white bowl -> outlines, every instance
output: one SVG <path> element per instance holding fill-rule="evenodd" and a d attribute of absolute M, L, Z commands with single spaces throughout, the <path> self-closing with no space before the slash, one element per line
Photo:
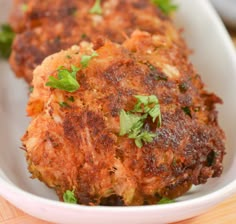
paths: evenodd
<path fill-rule="evenodd" d="M 208 1 L 204 0 L 178 0 L 179 8 L 175 21 L 178 27 L 184 27 L 185 31 L 184 35 L 190 47 L 195 50 L 192 60 L 207 85 L 208 89 L 215 92 L 224 99 L 224 105 L 219 107 L 219 117 L 220 123 L 227 135 L 227 154 L 224 161 L 224 170 L 223 175 L 219 178 L 210 180 L 206 185 L 196 187 L 172 204 L 134 207 L 93 207 L 77 205 L 72 205 L 59 202 L 54 192 L 50 190 L 37 180 L 30 180 L 23 153 L 19 148 L 21 144 L 19 139 L 25 131 L 28 121 L 25 115 L 25 108 L 27 100 L 27 86 L 23 81 L 15 78 L 6 62 L 0 61 L 0 69 L 1 73 L 0 78 L 0 140 L 1 144 L 0 151 L 0 194 L 17 207 L 34 216 L 51 222 L 71 224 L 81 223 L 86 224 L 118 224 L 122 223 L 137 224 L 147 224 L 168 223 L 185 219 L 201 214 L 214 205 L 220 202 L 231 195 L 236 191 L 236 140 L 235 136 L 236 130 L 236 56 L 233 46 L 225 29 L 214 11 Z M 10 1 L 0 0 L 0 4 L 1 16 L 8 11 L 4 9 Z"/>
<path fill-rule="evenodd" d="M 212 2 L 212 3 L 217 10 L 221 16 L 223 20 L 227 25 L 231 27 L 236 28 L 236 1 L 234 0 L 211 0 Z"/>

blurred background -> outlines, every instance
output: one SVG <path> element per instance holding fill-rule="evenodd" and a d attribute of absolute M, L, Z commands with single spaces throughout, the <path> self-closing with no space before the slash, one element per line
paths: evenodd
<path fill-rule="evenodd" d="M 221 17 L 228 29 L 233 40 L 236 46 L 236 0 L 211 0 L 212 3 L 215 8 Z"/>

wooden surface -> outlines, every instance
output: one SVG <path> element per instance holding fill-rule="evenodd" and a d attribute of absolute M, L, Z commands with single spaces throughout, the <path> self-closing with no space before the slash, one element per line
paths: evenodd
<path fill-rule="evenodd" d="M 234 30 L 229 30 L 229 32 L 235 45 L 236 48 L 236 30 L 232 31 Z"/>
<path fill-rule="evenodd" d="M 236 195 L 234 195 L 234 196 L 218 205 L 217 207 L 213 208 L 202 215 L 194 218 L 176 223 L 177 224 L 236 224 Z M 45 222 L 32 217 L 17 209 L 9 203 L 2 198 L 0 196 L 0 224 L 49 224 L 49 222 Z M 236 47 L 236 32 L 230 32 L 230 33 Z"/>

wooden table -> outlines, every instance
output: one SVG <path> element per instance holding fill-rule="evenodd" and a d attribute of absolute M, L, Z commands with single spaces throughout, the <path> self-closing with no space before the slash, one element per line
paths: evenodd
<path fill-rule="evenodd" d="M 236 222 L 236 195 L 234 195 L 234 196 L 208 211 L 204 214 L 200 216 L 187 220 L 176 223 L 177 224 L 235 224 Z M 42 221 L 28 215 L 21 211 L 17 209 L 9 203 L 2 198 L 0 196 L 0 224 L 49 224 L 49 222 Z M 236 32 L 230 31 L 231 36 L 236 46 Z"/>
<path fill-rule="evenodd" d="M 236 47 L 236 30 L 232 31 L 234 30 L 229 30 L 229 32 Z"/>

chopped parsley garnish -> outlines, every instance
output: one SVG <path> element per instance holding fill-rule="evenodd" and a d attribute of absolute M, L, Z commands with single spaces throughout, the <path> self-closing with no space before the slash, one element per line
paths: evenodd
<path fill-rule="evenodd" d="M 198 106 L 194 108 L 194 112 L 198 112 L 202 109 L 200 108 L 202 107 Z"/>
<path fill-rule="evenodd" d="M 68 190 L 63 194 L 63 198 L 64 202 L 70 203 L 73 204 L 77 204 L 77 200 L 74 193 L 74 189 L 73 191 Z"/>
<path fill-rule="evenodd" d="M 68 8 L 68 15 L 76 16 L 78 9 L 75 7 L 70 7 L 72 8 Z"/>
<path fill-rule="evenodd" d="M 92 54 L 93 55 L 82 55 L 81 60 L 81 62 L 80 62 L 82 66 L 82 68 L 86 68 L 91 60 L 93 58 L 98 56 L 97 52 L 94 51 Z"/>
<path fill-rule="evenodd" d="M 207 166 L 209 167 L 213 165 L 215 161 L 216 156 L 216 152 L 212 150 L 207 156 Z"/>
<path fill-rule="evenodd" d="M 71 55 L 66 55 L 67 60 L 68 59 L 72 59 Z"/>
<path fill-rule="evenodd" d="M 151 64 L 148 64 L 148 66 L 151 72 L 150 74 L 153 78 L 154 77 L 155 80 L 160 81 L 160 80 L 164 81 L 168 81 L 168 77 L 162 72 L 160 71 L 155 67 Z"/>
<path fill-rule="evenodd" d="M 168 81 L 168 77 L 163 74 L 159 74 L 154 76 L 155 80 L 159 81 L 163 80 L 161 81 Z"/>
<path fill-rule="evenodd" d="M 167 15 L 168 15 L 172 12 L 176 10 L 179 7 L 171 2 L 173 1 L 171 0 L 151 0 L 153 4 L 154 3 L 157 7 L 159 7 L 162 12 Z"/>
<path fill-rule="evenodd" d="M 59 102 L 60 107 L 65 108 L 65 107 L 69 107 L 68 103 L 64 102 Z"/>
<path fill-rule="evenodd" d="M 26 3 L 22 3 L 24 4 L 21 4 L 21 10 L 22 12 L 26 12 L 28 9 L 28 5 Z"/>
<path fill-rule="evenodd" d="M 189 87 L 187 83 L 185 82 L 179 84 L 179 89 L 181 93 L 185 93 L 188 89 Z"/>
<path fill-rule="evenodd" d="M 7 24 L 2 24 L 0 28 L 0 57 L 8 59 L 7 58 L 10 56 L 12 43 L 14 39 L 15 35 L 15 34 L 11 27 Z"/>
<path fill-rule="evenodd" d="M 142 117 L 138 115 L 127 112 L 123 110 L 121 110 L 120 113 L 120 136 L 122 136 L 129 133 L 132 130 L 139 129 L 143 126 Z"/>
<path fill-rule="evenodd" d="M 70 92 L 74 92 L 78 90 L 80 86 L 76 78 L 76 76 L 77 72 L 81 69 L 74 66 L 72 64 L 71 69 L 71 71 L 63 67 L 60 67 L 58 70 L 57 78 L 56 78 L 53 76 L 49 76 L 49 79 L 45 86 L 47 86 L 58 89 L 64 90 Z"/>
<path fill-rule="evenodd" d="M 90 10 L 89 12 L 92 14 L 96 14 L 101 15 L 102 13 L 101 0 L 95 0 L 95 2 L 93 6 Z"/>
<path fill-rule="evenodd" d="M 34 87 L 32 86 L 29 87 L 29 92 L 32 93 L 34 89 Z"/>
<path fill-rule="evenodd" d="M 174 203 L 175 201 L 171 199 L 169 199 L 165 197 L 164 197 L 156 204 L 165 204 Z"/>
<path fill-rule="evenodd" d="M 75 100 L 73 96 L 69 96 L 71 97 L 68 97 L 68 99 L 70 102 L 74 102 Z"/>
<path fill-rule="evenodd" d="M 59 67 L 57 71 L 58 71 L 57 78 L 56 78 L 53 76 L 49 76 L 48 83 L 47 81 L 46 86 L 53 88 L 64 90 L 69 92 L 73 92 L 77 91 L 80 87 L 80 86 L 76 78 L 76 76 L 77 72 L 84 68 L 86 68 L 91 60 L 95 57 L 98 56 L 97 52 L 94 51 L 91 55 L 82 55 L 80 63 L 81 63 L 82 67 L 83 68 L 79 68 L 73 65 L 71 65 L 71 71 L 70 71 L 64 67 L 63 66 Z M 68 56 L 67 54 L 66 57 Z"/>
<path fill-rule="evenodd" d="M 68 96 L 70 97 L 66 97 L 66 101 L 62 101 L 57 103 L 61 106 L 59 107 L 66 108 L 70 108 L 71 107 L 70 103 L 73 103 L 75 100 L 73 96 Z"/>
<path fill-rule="evenodd" d="M 61 38 L 62 37 L 58 36 L 56 37 L 55 37 L 53 41 L 54 41 L 55 44 L 60 44 L 61 40 Z"/>
<path fill-rule="evenodd" d="M 149 115 L 153 118 L 153 121 L 154 123 L 157 117 L 159 118 L 159 125 L 161 125 L 161 116 L 160 105 L 158 100 L 156 96 L 152 95 L 148 96 L 144 96 L 136 95 L 135 97 L 138 101 L 134 108 L 133 112 L 141 112 L 145 113 Z"/>
<path fill-rule="evenodd" d="M 139 134 L 134 136 L 133 138 L 135 139 L 135 143 L 138 148 L 142 148 L 143 144 L 143 142 L 147 143 L 151 143 L 157 135 L 158 134 L 146 131 L 144 131 Z M 132 138 L 130 135 L 129 138 Z"/>
<path fill-rule="evenodd" d="M 83 39 L 87 38 L 87 36 L 84 32 L 82 35 L 81 33 L 81 38 Z"/>
<path fill-rule="evenodd" d="M 182 109 L 185 113 L 187 115 L 191 118 L 192 118 L 191 109 L 188 107 L 182 107 Z"/>
<path fill-rule="evenodd" d="M 172 162 L 172 166 L 176 166 L 177 165 L 177 161 L 175 157 L 174 157 Z"/>
<path fill-rule="evenodd" d="M 144 129 L 144 123 L 148 116 L 152 117 L 152 120 L 154 123 L 157 117 L 159 118 L 159 125 L 161 125 L 161 115 L 159 102 L 156 96 L 152 95 L 151 96 L 147 96 L 135 95 L 137 96 L 133 96 L 137 99 L 137 104 L 135 105 L 133 110 L 129 112 L 124 111 L 126 110 L 121 110 L 120 113 L 120 136 L 123 136 L 127 134 L 129 139 L 134 139 L 135 143 L 138 148 L 140 148 L 143 146 L 143 142 L 147 143 L 151 143 L 157 135 L 156 133 L 150 132 Z"/>

